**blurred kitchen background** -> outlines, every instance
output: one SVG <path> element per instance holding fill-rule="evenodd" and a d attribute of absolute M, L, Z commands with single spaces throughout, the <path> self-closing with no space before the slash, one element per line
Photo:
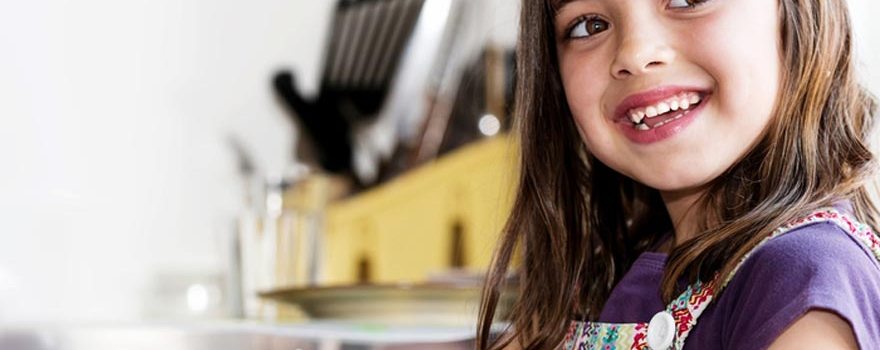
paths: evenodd
<path fill-rule="evenodd" d="M 518 6 L 513 0 L 350 0 L 176 1 L 45 0 L 22 2 L 4 1 L 0 19 L 0 325 L 171 320 L 249 320 L 297 322 L 318 316 L 332 318 L 413 320 L 393 313 L 417 313 L 437 324 L 468 326 L 476 289 L 509 206 L 515 151 L 508 138 Z M 880 23 L 880 2 L 853 0 L 852 7 L 865 84 L 880 92 Z M 404 305 L 401 300 L 429 300 L 435 304 Z M 462 313 L 447 306 L 466 299 Z"/>

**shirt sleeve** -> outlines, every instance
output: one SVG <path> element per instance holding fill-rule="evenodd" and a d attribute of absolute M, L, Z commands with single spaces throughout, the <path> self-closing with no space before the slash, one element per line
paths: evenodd
<path fill-rule="evenodd" d="M 819 223 L 800 228 L 771 240 L 761 247 L 748 259 L 720 297 L 729 299 L 726 317 L 721 335 L 726 349 L 765 349 L 794 322 L 809 311 L 816 310 L 830 311 L 850 323 L 861 349 L 880 349 L 880 265 L 870 252 L 856 239 L 832 223 Z"/>

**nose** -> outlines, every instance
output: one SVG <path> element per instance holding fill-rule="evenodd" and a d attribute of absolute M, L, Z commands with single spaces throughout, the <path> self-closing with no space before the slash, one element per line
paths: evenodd
<path fill-rule="evenodd" d="M 611 75 L 617 79 L 624 79 L 631 76 L 642 75 L 669 65 L 675 57 L 675 52 L 669 45 L 669 40 L 662 27 L 649 25 L 645 21 L 640 21 L 619 29 L 618 35 L 619 41 L 617 54 L 611 66 Z"/>

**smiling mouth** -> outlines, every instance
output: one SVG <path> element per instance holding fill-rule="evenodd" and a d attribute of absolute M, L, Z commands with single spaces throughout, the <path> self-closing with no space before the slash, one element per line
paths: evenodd
<path fill-rule="evenodd" d="M 683 92 L 656 103 L 649 106 L 634 108 L 627 111 L 626 116 L 634 129 L 641 131 L 648 131 L 683 117 L 703 102 L 705 96 L 697 92 Z"/>

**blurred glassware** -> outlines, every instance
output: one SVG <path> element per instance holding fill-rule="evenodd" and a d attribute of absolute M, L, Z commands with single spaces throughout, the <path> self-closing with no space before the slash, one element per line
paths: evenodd
<path fill-rule="evenodd" d="M 154 320 L 221 319 L 229 316 L 224 289 L 226 276 L 220 271 L 181 271 L 175 270 L 159 272 L 152 277 L 145 298 L 142 315 L 145 319 Z"/>
<path fill-rule="evenodd" d="M 239 235 L 241 263 L 241 290 L 244 318 L 271 318 L 275 316 L 273 306 L 263 304 L 257 296 L 258 292 L 285 287 L 304 287 L 313 286 L 321 282 L 323 270 L 321 265 L 322 239 L 324 219 L 324 210 L 329 200 L 347 193 L 347 182 L 341 178 L 313 172 L 307 166 L 297 165 L 282 175 L 270 177 L 264 181 L 263 198 L 258 207 L 246 209 L 239 218 Z"/>

